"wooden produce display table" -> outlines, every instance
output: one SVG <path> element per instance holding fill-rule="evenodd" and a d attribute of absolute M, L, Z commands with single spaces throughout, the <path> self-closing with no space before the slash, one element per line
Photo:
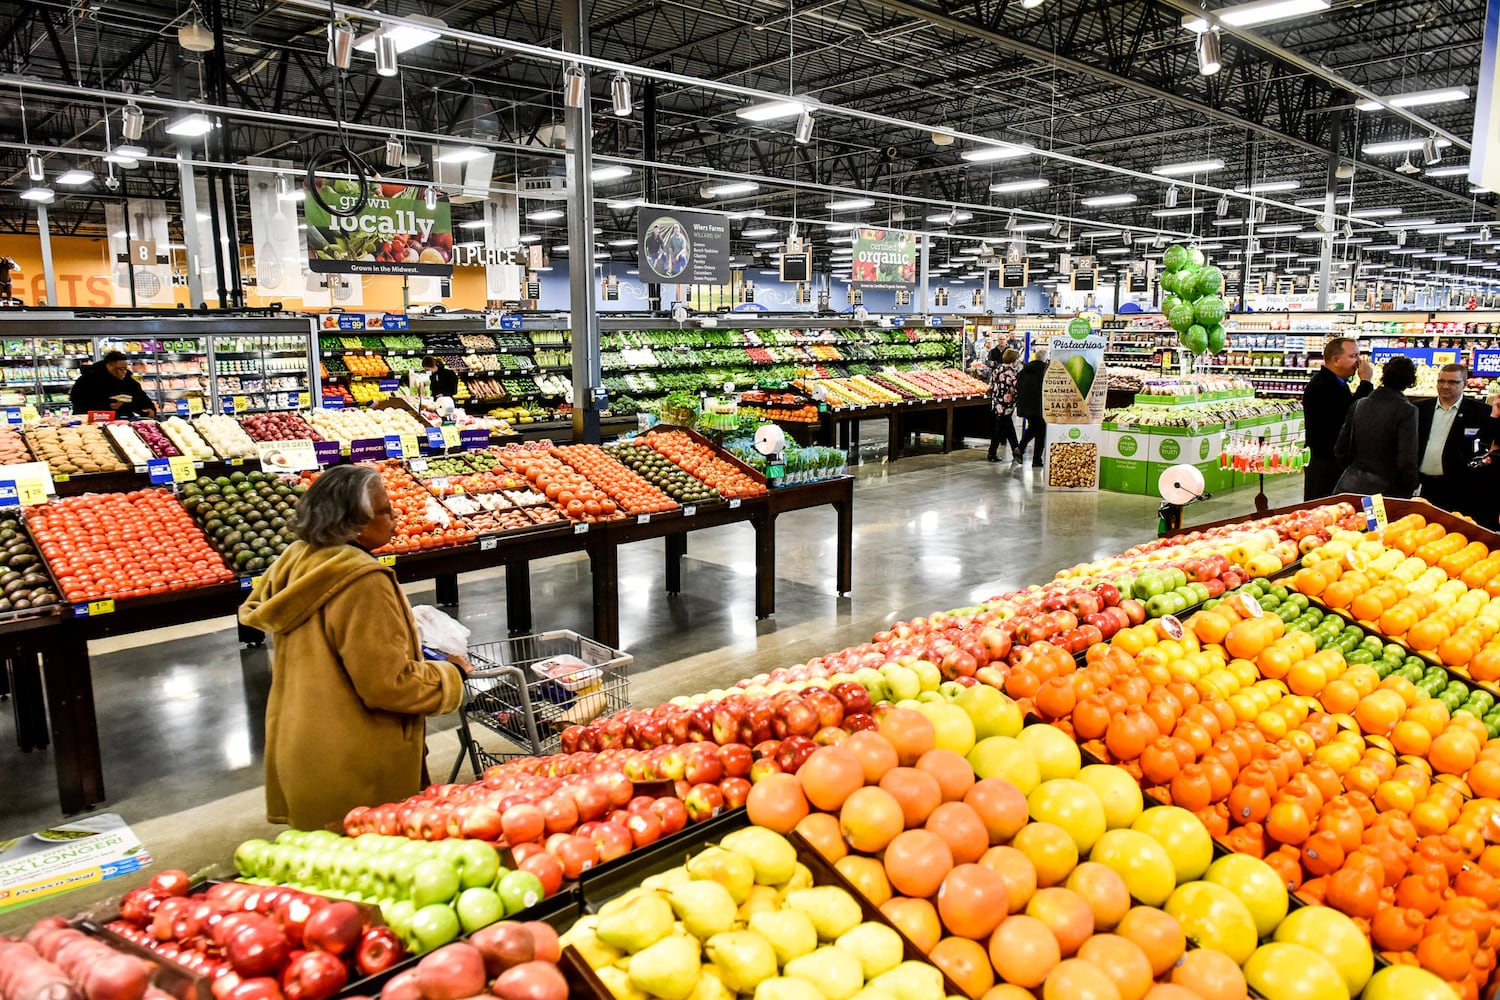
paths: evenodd
<path fill-rule="evenodd" d="M 969 412 L 973 407 L 984 408 L 988 403 L 983 395 L 940 399 L 918 400 L 853 407 L 830 407 L 823 415 L 819 438 L 821 444 L 843 448 L 848 451 L 852 463 L 859 464 L 859 426 L 862 421 L 882 419 L 888 421 L 888 461 L 894 461 L 900 457 L 911 434 L 921 432 L 941 434 L 943 440 L 942 453 L 947 454 L 954 448 L 956 414 L 963 410 L 965 426 L 969 421 Z"/>
<path fill-rule="evenodd" d="M 581 550 L 588 554 L 592 573 L 593 639 L 617 647 L 619 637 L 618 546 L 656 538 L 666 539 L 666 589 L 673 594 L 681 590 L 681 562 L 688 532 L 744 521 L 755 528 L 757 618 L 775 613 L 775 520 L 783 513 L 829 505 L 837 512 L 836 590 L 845 595 L 852 589 L 851 550 L 853 513 L 853 477 L 845 476 L 825 481 L 773 489 L 767 495 L 703 507 L 612 522 L 564 522 L 527 531 L 482 536 L 470 544 L 399 555 L 392 566 L 401 582 L 435 580 L 439 603 L 457 604 L 459 574 L 501 567 L 506 571 L 508 626 L 513 635 L 534 632 L 530 596 L 530 562 Z M 107 608 L 68 604 L 52 614 L 0 625 L 0 657 L 32 666 L 14 671 L 16 692 L 26 691 L 26 737 L 36 742 L 38 694 L 44 686 L 56 753 L 59 796 L 64 813 L 83 811 L 105 800 L 87 641 L 235 614 L 249 589 L 249 580 L 122 600 Z M 260 641 L 259 633 L 241 628 L 242 641 Z M 34 674 L 39 657 L 44 684 Z"/>

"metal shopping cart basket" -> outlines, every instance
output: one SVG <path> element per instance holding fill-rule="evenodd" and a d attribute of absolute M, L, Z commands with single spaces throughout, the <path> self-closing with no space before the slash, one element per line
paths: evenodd
<path fill-rule="evenodd" d="M 585 723 L 628 709 L 628 670 L 634 657 L 568 630 L 558 630 L 471 646 L 468 656 L 474 668 L 465 681 L 465 701 L 459 711 L 460 752 L 448 782 L 455 781 L 466 756 L 477 777 L 485 767 L 512 757 L 555 753 L 560 747 L 560 732 L 568 726 Z M 493 753 L 476 744 L 470 723 L 495 732 L 515 746 L 515 752 Z"/>

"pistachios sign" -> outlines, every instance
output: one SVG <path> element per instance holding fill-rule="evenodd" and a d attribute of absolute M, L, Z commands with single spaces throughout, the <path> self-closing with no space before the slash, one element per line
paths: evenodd
<path fill-rule="evenodd" d="M 332 216 L 308 196 L 303 203 L 310 271 L 321 273 L 451 276 L 453 250 L 450 205 L 445 195 L 439 195 L 434 208 L 427 208 L 424 188 L 392 183 L 372 183 L 367 203 L 351 216 Z M 319 195 L 330 206 L 347 211 L 358 199 L 358 186 L 354 181 L 319 179 Z"/>
<path fill-rule="evenodd" d="M 1043 410 L 1048 424 L 1097 424 L 1103 420 L 1107 385 L 1104 369 L 1104 355 L 1108 337 L 1094 324 L 1102 318 L 1092 313 L 1071 319 L 1064 334 L 1052 337 L 1049 346 L 1049 364 L 1043 382 Z"/>

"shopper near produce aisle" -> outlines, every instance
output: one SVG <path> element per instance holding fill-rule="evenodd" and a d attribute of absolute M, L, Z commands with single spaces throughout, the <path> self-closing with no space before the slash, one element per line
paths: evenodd
<path fill-rule="evenodd" d="M 980 355 L 980 343 L 978 331 L 973 330 L 961 335 L 961 355 L 962 367 L 966 370 L 979 363 L 982 359 Z"/>
<path fill-rule="evenodd" d="M 69 392 L 73 414 L 108 411 L 121 418 L 133 416 L 152 416 L 156 413 L 154 404 L 131 374 L 126 356 L 119 351 L 110 351 L 98 362 L 83 369 Z"/>
<path fill-rule="evenodd" d="M 241 622 L 273 636 L 272 685 L 266 712 L 265 784 L 268 820 L 301 829 L 340 829 L 344 814 L 357 805 L 373 806 L 414 795 L 427 785 L 424 716 L 454 712 L 461 703 L 467 660 L 455 655 L 447 663 L 425 660 L 412 611 L 391 570 L 370 554 L 391 539 L 395 525 L 391 503 L 377 471 L 366 465 L 335 466 L 322 474 L 299 500 L 293 530 L 297 537 L 255 585 L 239 614 Z"/>
<path fill-rule="evenodd" d="M 1373 371 L 1368 360 L 1361 356 L 1354 338 L 1337 336 L 1326 343 L 1323 352 L 1324 364 L 1310 379 L 1303 393 L 1305 437 L 1310 459 L 1304 473 L 1304 501 L 1318 499 L 1332 494 L 1343 469 L 1335 457 L 1335 446 L 1349 411 L 1355 400 L 1369 395 L 1373 390 Z M 1362 381 L 1358 392 L 1351 392 L 1347 380 L 1357 373 Z"/>
<path fill-rule="evenodd" d="M 1032 463 L 1033 468 L 1042 468 L 1046 444 L 1046 423 L 1043 417 L 1042 404 L 1042 387 L 1048 365 L 1046 348 L 1039 347 L 1034 351 L 1032 360 L 1021 368 L 1018 374 L 1015 401 L 1015 413 L 1026 421 L 1025 430 L 1015 448 L 1017 459 L 1023 457 L 1028 444 L 1035 442 Z"/>
<path fill-rule="evenodd" d="M 1021 464 L 1021 454 L 1012 415 L 1015 410 L 1015 401 L 1017 388 L 1019 351 L 1012 349 L 1002 350 L 998 347 L 991 350 L 989 358 L 989 399 L 994 422 L 987 460 L 993 462 L 1001 461 L 997 455 L 998 447 L 1002 442 L 1010 447 L 1013 464 Z"/>
<path fill-rule="evenodd" d="M 1459 364 L 1448 364 L 1440 369 L 1437 380 L 1437 397 L 1417 401 L 1419 452 L 1421 456 L 1419 471 L 1422 498 L 1443 509 L 1468 511 L 1474 505 L 1466 502 L 1465 489 L 1470 461 L 1474 459 L 1481 425 L 1488 419 L 1489 411 L 1479 400 L 1465 398 L 1463 393 L 1467 378 L 1467 368 Z"/>
<path fill-rule="evenodd" d="M 1419 459 L 1416 409 L 1404 395 L 1405 390 L 1416 384 L 1415 363 L 1399 354 L 1383 365 L 1380 387 L 1354 403 L 1339 434 L 1335 447 L 1335 460 L 1344 469 L 1334 488 L 1335 493 L 1380 494 L 1404 498 L 1413 496 L 1419 483 L 1418 472 Z"/>
<path fill-rule="evenodd" d="M 457 394 L 459 381 L 457 374 L 446 367 L 442 359 L 436 356 L 429 355 L 422 358 L 422 367 L 428 374 L 432 397 L 446 396 L 453 397 Z"/>

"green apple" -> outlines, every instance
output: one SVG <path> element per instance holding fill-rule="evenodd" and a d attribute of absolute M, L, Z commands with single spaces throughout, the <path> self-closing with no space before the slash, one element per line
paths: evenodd
<path fill-rule="evenodd" d="M 942 682 L 941 672 L 937 665 L 925 659 L 919 659 L 912 662 L 909 667 L 917 675 L 922 691 L 936 691 Z"/>
<path fill-rule="evenodd" d="M 453 865 L 436 860 L 420 862 L 413 871 L 410 888 L 411 899 L 419 910 L 431 904 L 448 904 L 460 890 L 460 878 Z"/>
<path fill-rule="evenodd" d="M 460 845 L 458 851 L 458 870 L 462 889 L 492 885 L 496 880 L 499 870 L 499 855 L 495 848 L 480 840 L 463 839 L 449 842 Z"/>
<path fill-rule="evenodd" d="M 892 700 L 897 701 L 915 699 L 922 689 L 920 679 L 916 672 L 897 664 L 889 663 L 880 668 Z"/>
<path fill-rule="evenodd" d="M 537 876 L 529 872 L 516 870 L 510 870 L 500 876 L 498 883 L 498 894 L 504 906 L 506 915 L 514 915 L 540 902 L 545 896 L 545 886 Z"/>
<path fill-rule="evenodd" d="M 417 954 L 425 954 L 456 939 L 461 929 L 459 919 L 451 906 L 435 903 L 417 909 L 410 923 L 411 942 L 414 946 L 411 950 Z"/>
<path fill-rule="evenodd" d="M 472 887 L 463 890 L 458 897 L 456 905 L 457 916 L 464 933 L 472 933 L 481 928 L 497 922 L 505 916 L 506 909 L 499 894 L 492 889 L 484 887 Z"/>

